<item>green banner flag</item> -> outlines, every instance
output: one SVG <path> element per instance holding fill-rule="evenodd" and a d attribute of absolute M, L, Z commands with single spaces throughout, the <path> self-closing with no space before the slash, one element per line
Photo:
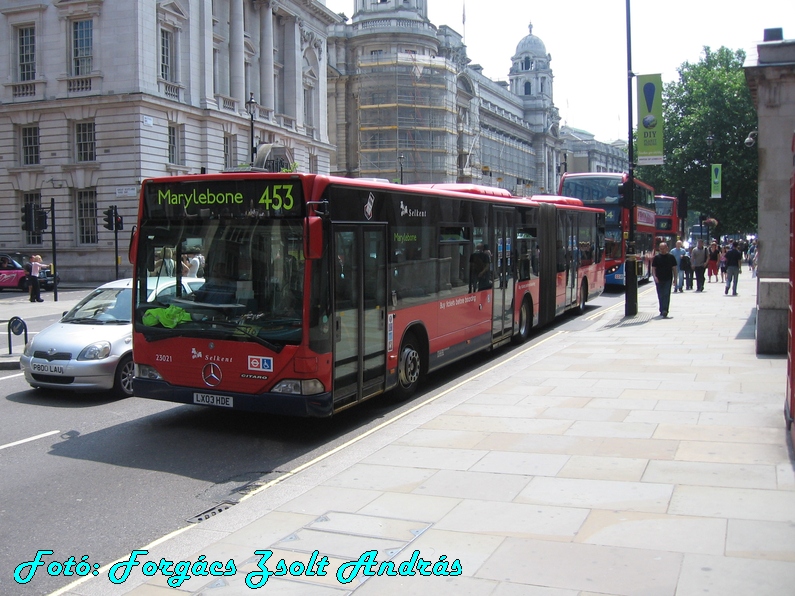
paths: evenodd
<path fill-rule="evenodd" d="M 638 165 L 664 165 L 663 135 L 662 82 L 660 73 L 653 75 L 638 75 L 637 80 L 637 112 L 639 122 L 637 136 L 637 144 L 638 150 L 637 161 Z"/>
<path fill-rule="evenodd" d="M 722 164 L 712 164 L 710 168 L 711 176 L 711 194 L 710 198 L 721 198 L 722 172 Z"/>

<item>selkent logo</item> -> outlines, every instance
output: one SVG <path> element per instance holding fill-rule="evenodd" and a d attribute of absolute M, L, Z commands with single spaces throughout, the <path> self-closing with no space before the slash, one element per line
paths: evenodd
<path fill-rule="evenodd" d="M 273 359 L 269 357 L 248 356 L 248 370 L 263 372 L 273 372 Z"/>

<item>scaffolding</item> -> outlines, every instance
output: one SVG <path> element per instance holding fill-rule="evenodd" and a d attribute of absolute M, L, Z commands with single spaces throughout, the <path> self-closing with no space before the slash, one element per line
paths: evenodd
<path fill-rule="evenodd" d="M 378 177 L 407 183 L 420 182 L 455 182 L 458 174 L 458 140 L 456 98 L 456 73 L 452 64 L 444 58 L 434 58 L 407 53 L 360 58 L 358 65 L 358 127 L 359 175 L 363 177 Z"/>

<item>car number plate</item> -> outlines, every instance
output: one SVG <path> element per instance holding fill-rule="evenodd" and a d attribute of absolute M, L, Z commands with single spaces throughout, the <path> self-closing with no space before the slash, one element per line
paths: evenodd
<path fill-rule="evenodd" d="M 60 365 L 49 364 L 31 363 L 31 367 L 32 371 L 50 374 L 57 374 L 64 375 L 64 366 Z"/>
<path fill-rule="evenodd" d="M 195 404 L 225 407 L 232 408 L 233 406 L 233 398 L 230 396 L 226 396 L 213 394 L 199 393 L 193 393 L 193 400 Z"/>

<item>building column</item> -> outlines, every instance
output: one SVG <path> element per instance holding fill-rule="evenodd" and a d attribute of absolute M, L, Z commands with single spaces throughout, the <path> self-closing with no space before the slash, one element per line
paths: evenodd
<path fill-rule="evenodd" d="M 260 103 L 269 113 L 269 117 L 272 115 L 275 108 L 274 91 L 274 70 L 273 15 L 272 2 L 266 1 L 260 5 L 260 27 L 261 31 L 260 38 Z"/>
<path fill-rule="evenodd" d="M 292 19 L 285 31 L 284 92 L 284 113 L 295 119 L 296 127 L 303 125 L 303 85 L 302 74 L 303 58 L 301 44 L 301 35 L 298 20 Z"/>
<path fill-rule="evenodd" d="M 238 111 L 245 111 L 245 103 L 247 99 L 245 91 L 245 65 L 244 42 L 244 11 L 243 0 L 231 0 L 230 5 L 229 59 L 230 65 L 230 94 L 238 103 Z"/>

